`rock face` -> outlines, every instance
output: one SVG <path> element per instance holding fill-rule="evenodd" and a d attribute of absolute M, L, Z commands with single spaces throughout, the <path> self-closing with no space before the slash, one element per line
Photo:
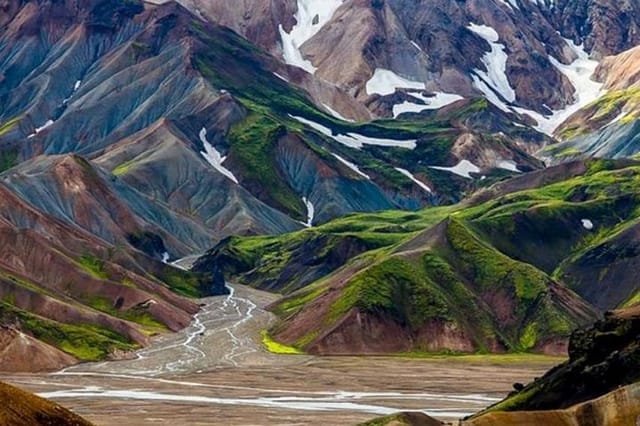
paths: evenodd
<path fill-rule="evenodd" d="M 524 425 L 535 424 L 566 425 L 633 424 L 640 414 L 638 362 L 639 356 L 640 310 L 637 305 L 624 310 L 611 312 L 589 329 L 576 331 L 571 338 L 568 361 L 552 369 L 545 375 L 469 421 L 463 423 L 468 425 L 513 424 Z"/>
<path fill-rule="evenodd" d="M 579 44 L 584 43 L 587 49 L 599 57 L 618 54 L 640 44 L 640 5 L 632 0 L 588 0 L 578 1 L 561 0 L 548 3 L 553 5 L 543 8 L 544 13 L 551 17 L 552 21 L 563 35 L 574 40 Z"/>
<path fill-rule="evenodd" d="M 35 425 L 33 426 L 43 425 L 78 426 L 92 426 L 89 422 L 77 415 L 59 405 L 37 396 L 4 383 L 0 383 L 0 399 L 4 402 L 0 408 L 0 422 L 3 424 L 20 426 Z"/>
<path fill-rule="evenodd" d="M 638 396 L 640 385 L 633 384 L 611 392 L 599 398 L 585 402 L 563 410 L 525 411 L 518 411 L 510 412 L 500 411 L 488 413 L 468 421 L 464 421 L 460 424 L 467 426 L 514 425 L 523 426 L 534 426 L 542 424 L 553 426 L 565 426 L 576 425 L 593 426 L 613 424 L 617 425 L 634 424 L 640 414 L 640 400 Z"/>

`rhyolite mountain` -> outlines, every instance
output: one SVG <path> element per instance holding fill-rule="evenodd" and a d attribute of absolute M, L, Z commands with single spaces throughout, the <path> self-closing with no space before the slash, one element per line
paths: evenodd
<path fill-rule="evenodd" d="M 123 357 L 130 351 L 148 344 L 151 336 L 168 331 L 177 331 L 188 325 L 199 307 L 190 297 L 225 293 L 224 283 L 216 282 L 212 274 L 197 274 L 177 269 L 156 259 L 156 254 L 164 250 L 161 235 L 153 232 L 156 228 L 122 205 L 109 178 L 103 176 L 80 156 L 48 156 L 37 164 L 26 162 L 13 169 L 0 186 L 0 339 L 3 343 L 0 358 L 2 369 L 15 371 L 51 370 L 81 361 Z"/>
<path fill-rule="evenodd" d="M 158 6 L 147 3 L 110 1 L 78 2 L 10 2 L 2 18 L 9 23 L 1 29 L 2 84 L 0 88 L 0 147 L 5 168 L 40 155 L 77 153 L 173 214 L 176 222 L 192 221 L 179 237 L 182 246 L 167 243 L 167 251 L 173 258 L 210 248 L 213 243 L 226 235 L 276 233 L 294 230 L 309 222 L 318 223 L 355 211 L 374 211 L 392 208 L 415 209 L 434 203 L 455 201 L 476 184 L 468 174 L 494 176 L 540 168 L 542 163 L 530 155 L 549 141 L 532 130 L 518 126 L 502 110 L 477 97 L 460 100 L 458 107 L 431 112 L 428 117 L 367 123 L 342 122 L 326 112 L 325 104 L 350 109 L 355 117 L 367 121 L 375 116 L 342 88 L 323 82 L 253 46 L 226 27 L 204 22 L 174 2 Z M 455 165 L 464 160 L 473 162 L 458 175 L 435 167 Z M 299 85 L 285 81 L 300 73 Z M 206 231 L 193 231 L 193 226 L 206 227 Z"/>
<path fill-rule="evenodd" d="M 562 352 L 570 329 L 594 320 L 600 311 L 636 301 L 637 285 L 627 271 L 635 265 L 635 164 L 580 161 L 545 171 L 545 164 L 589 156 L 633 157 L 635 152 L 638 24 L 638 4 L 632 1 L 588 0 L 573 1 L 427 0 L 266 1 L 6 0 L 0 3 L 0 181 L 1 203 L 0 318 L 4 363 L 19 369 L 53 369 L 77 361 L 118 357 L 148 342 L 150 335 L 184 327 L 198 307 L 189 297 L 224 293 L 224 284 L 211 275 L 213 265 L 244 282 L 288 294 L 274 309 L 283 319 L 273 336 L 306 350 L 321 353 L 425 350 Z M 194 272 L 180 271 L 166 262 L 212 249 Z M 36 346 L 38 356 L 21 366 L 26 345 Z M 397 340 L 375 342 L 379 332 L 392 332 Z M 369 217 L 344 215 L 389 210 Z M 592 149 L 594 137 L 605 149 Z M 476 193 L 462 205 L 447 207 Z"/>

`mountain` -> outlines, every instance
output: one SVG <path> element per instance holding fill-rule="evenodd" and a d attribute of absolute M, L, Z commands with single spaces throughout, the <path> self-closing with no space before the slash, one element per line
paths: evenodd
<path fill-rule="evenodd" d="M 581 45 L 596 58 L 618 53 L 640 44 L 638 33 L 638 5 L 631 1 L 521 1 L 477 0 L 462 2 L 435 0 L 410 1 L 404 0 L 310 2 L 287 0 L 264 2 L 246 1 L 234 6 L 221 1 L 182 0 L 183 4 L 201 16 L 227 26 L 294 66 L 298 66 L 344 89 L 377 113 L 390 113 L 373 98 L 375 83 L 399 82 L 401 88 L 418 90 L 411 85 L 403 86 L 407 79 L 427 90 L 460 95 L 487 94 L 491 99 L 542 112 L 562 108 L 573 102 L 574 89 L 562 70 L 562 64 L 568 64 L 577 59 L 575 46 Z M 405 96 L 408 102 L 417 103 L 418 96 Z"/>
<path fill-rule="evenodd" d="M 173 2 L 158 6 L 140 2 L 97 1 L 86 3 L 12 2 L 4 19 L 10 23 L 2 29 L 0 57 L 11 58 L 3 63 L 0 99 L 5 107 L 0 116 L 0 147 L 6 168 L 41 155 L 78 154 L 120 178 L 120 182 L 167 208 L 177 221 L 185 216 L 193 222 L 180 238 L 182 246 L 166 244 L 172 258 L 206 249 L 227 235 L 277 233 L 299 229 L 302 224 L 323 222 L 354 211 L 375 211 L 393 208 L 414 209 L 435 203 L 455 201 L 476 184 L 466 171 L 452 179 L 449 172 L 434 168 L 474 162 L 471 172 L 496 176 L 543 167 L 530 153 L 545 145 L 546 138 L 516 124 L 501 110 L 475 98 L 462 101 L 456 109 L 433 112 L 425 119 L 355 123 L 335 119 L 325 105 L 348 108 L 356 118 L 371 119 L 371 114 L 339 86 L 325 85 L 298 69 L 287 66 L 224 27 L 204 22 Z"/>
<path fill-rule="evenodd" d="M 0 238 L 2 250 L 0 264 L 0 309 L 1 335 L 7 349 L 0 354 L 3 367 L 18 371 L 55 369 L 81 360 L 96 360 L 123 356 L 129 351 L 149 342 L 150 336 L 171 330 L 176 331 L 188 325 L 199 306 L 186 297 L 225 292 L 215 285 L 211 276 L 180 271 L 153 258 L 163 249 L 162 239 L 151 226 L 122 205 L 103 177 L 84 158 L 70 156 L 47 157 L 41 161 L 24 163 L 4 175 L 0 187 Z M 20 353 L 29 353 L 29 357 L 20 357 Z"/>
<path fill-rule="evenodd" d="M 267 2 L 245 1 L 240 5 L 196 0 L 182 0 L 183 4 L 202 17 L 229 27 L 290 65 L 306 70 L 305 79 L 293 79 L 309 88 L 308 77 L 330 83 L 348 94 L 368 109 L 371 117 L 397 117 L 403 114 L 440 108 L 464 98 L 483 96 L 518 123 L 524 123 L 563 142 L 544 154 L 545 161 L 558 162 L 587 155 L 614 158 L 636 155 L 633 91 L 622 91 L 619 77 L 606 77 L 606 68 L 626 68 L 631 74 L 637 71 L 637 62 L 627 60 L 640 42 L 640 5 L 630 0 L 531 1 L 477 0 L 462 2 L 435 0 L 410 1 L 402 0 L 313 2 L 285 0 Z M 361 112 L 354 112 L 342 103 L 333 103 L 324 99 L 322 107 L 335 116 L 363 120 Z"/>
<path fill-rule="evenodd" d="M 601 311 L 634 303 L 638 286 L 628 271 L 637 266 L 636 163 L 584 160 L 591 155 L 620 158 L 635 157 L 638 23 L 640 12 L 632 0 L 529 1 L 473 0 L 462 2 L 435 0 L 258 1 L 6 0 L 0 6 L 0 218 L 3 258 L 0 262 L 2 338 L 19 352 L 28 341 L 39 347 L 37 359 L 16 369 L 54 368 L 74 361 L 121 357 L 149 340 L 149 335 L 184 328 L 199 306 L 190 298 L 227 292 L 211 273 L 218 266 L 231 277 L 287 296 L 272 308 L 281 318 L 273 337 L 315 353 L 434 351 L 516 351 L 563 352 L 570 330 L 595 319 Z M 192 272 L 180 271 L 170 261 L 209 251 Z M 5 350 L 6 363 L 21 361 Z M 545 170 L 548 162 L 565 164 Z"/>
<path fill-rule="evenodd" d="M 634 182 L 640 170 L 638 162 L 591 160 L 559 166 L 511 179 L 486 189 L 458 206 L 429 208 L 417 213 L 390 212 L 383 214 L 349 216 L 318 227 L 283 236 L 226 239 L 195 263 L 194 270 L 204 272 L 220 267 L 233 280 L 267 290 L 282 292 L 286 296 L 271 307 L 281 320 L 271 331 L 276 339 L 313 353 L 375 353 L 419 351 L 499 352 L 529 350 L 548 353 L 563 353 L 570 330 L 595 320 L 599 311 L 630 305 L 637 301 L 638 286 L 633 273 L 637 260 L 637 220 L 638 194 Z"/>
<path fill-rule="evenodd" d="M 66 426 L 92 426 L 89 422 L 77 415 L 59 405 L 4 383 L 0 383 L 0 398 L 3 402 L 0 412 L 0 423 L 8 425 L 23 426 L 53 425 Z"/>

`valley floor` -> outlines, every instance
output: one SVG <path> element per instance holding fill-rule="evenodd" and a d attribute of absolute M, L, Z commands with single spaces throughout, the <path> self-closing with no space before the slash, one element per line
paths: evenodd
<path fill-rule="evenodd" d="M 205 299 L 202 310 L 187 329 L 180 333 L 164 336 L 149 347 L 139 351 L 134 360 L 79 365 L 54 374 L 0 375 L 0 379 L 17 385 L 64 404 L 97 425 L 149 425 L 153 424 L 192 425 L 352 425 L 371 418 L 401 410 L 420 410 L 444 420 L 452 420 L 474 412 L 504 397 L 514 382 L 528 382 L 559 361 L 553 358 L 505 357 L 404 358 L 398 357 L 314 357 L 303 355 L 277 355 L 266 352 L 262 347 L 260 332 L 268 327 L 275 319 L 264 309 L 276 296 L 237 285 L 231 295 Z"/>

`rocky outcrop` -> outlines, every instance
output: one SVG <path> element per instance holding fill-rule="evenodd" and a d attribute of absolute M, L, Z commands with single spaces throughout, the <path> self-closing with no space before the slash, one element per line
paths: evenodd
<path fill-rule="evenodd" d="M 359 426 L 442 426 L 443 423 L 420 412 L 404 412 L 375 419 L 371 421 L 360 424 Z"/>
<path fill-rule="evenodd" d="M 620 53 L 640 44 L 640 5 L 632 0 L 584 0 L 578 1 L 558 0 L 541 7 L 543 13 L 549 16 L 556 28 L 560 31 L 562 35 L 573 40 L 578 44 L 584 43 L 586 48 L 599 58 Z M 543 3 L 541 2 L 528 2 L 532 3 Z"/>
<path fill-rule="evenodd" d="M 630 88 L 640 83 L 640 45 L 614 56 L 605 57 L 601 62 L 596 71 L 595 78 L 605 83 L 605 88 L 609 90 L 622 90 Z"/>
<path fill-rule="evenodd" d="M 546 374 L 487 410 L 487 414 L 481 413 L 466 424 L 474 425 L 503 424 L 531 424 L 535 421 L 553 425 L 578 424 L 592 425 L 603 424 L 632 424 L 640 414 L 638 399 L 638 365 L 640 322 L 640 309 L 636 306 L 629 309 L 607 313 L 604 320 L 598 322 L 591 328 L 577 331 L 572 335 L 569 348 L 569 360 L 551 370 Z"/>
<path fill-rule="evenodd" d="M 519 411 L 508 412 L 502 411 L 491 412 L 470 420 L 461 422 L 464 426 L 495 426 L 499 425 L 536 426 L 542 424 L 552 426 L 572 426 L 576 425 L 585 426 L 614 425 L 634 425 L 640 415 L 640 400 L 639 395 L 640 385 L 634 384 L 611 392 L 599 398 L 588 401 L 563 410 Z"/>
<path fill-rule="evenodd" d="M 9 425 L 22 426 L 54 425 L 65 426 L 91 426 L 91 423 L 61 406 L 52 402 L 25 391 L 4 383 L 0 383 L 0 400 L 4 401 L 0 409 L 0 423 Z"/>

